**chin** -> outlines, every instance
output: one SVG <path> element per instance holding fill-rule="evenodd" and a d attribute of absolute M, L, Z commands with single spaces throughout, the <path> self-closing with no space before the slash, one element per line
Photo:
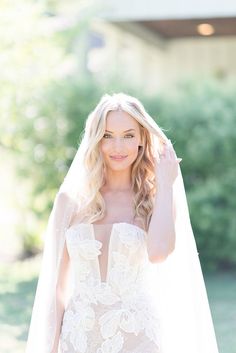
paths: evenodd
<path fill-rule="evenodd" d="M 129 169 L 131 166 L 131 164 L 127 164 L 127 165 L 120 166 L 108 165 L 107 168 L 109 168 L 111 170 L 116 171 L 120 171 Z"/>
<path fill-rule="evenodd" d="M 131 168 L 132 165 L 135 161 L 137 157 L 135 157 L 135 158 L 128 161 L 127 159 L 126 161 L 122 163 L 123 162 L 112 161 L 108 160 L 110 161 L 106 163 L 106 167 L 110 169 L 111 170 L 117 171 L 126 170 L 130 168 Z"/>

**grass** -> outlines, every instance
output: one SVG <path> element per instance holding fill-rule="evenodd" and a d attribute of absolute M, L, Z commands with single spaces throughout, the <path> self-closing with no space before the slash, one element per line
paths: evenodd
<path fill-rule="evenodd" d="M 28 329 L 37 282 L 37 278 L 40 264 L 39 259 L 32 259 L 30 260 L 8 264 L 1 264 L 0 271 L 0 321 L 1 343 L 1 353 L 23 353 L 25 350 L 25 342 L 27 338 Z"/>
<path fill-rule="evenodd" d="M 218 345 L 220 353 L 236 353 L 236 272 L 225 272 L 216 274 L 205 276 L 205 280 L 214 324 Z"/>
<path fill-rule="evenodd" d="M 41 260 L 39 256 L 38 258 L 9 264 L 2 264 L 0 268 L 0 321 L 1 343 L 1 353 L 23 353 L 25 349 L 25 342 L 27 338 L 28 329 L 37 281 L 37 277 Z M 236 294 L 236 272 L 228 272 L 224 273 L 210 274 L 204 276 L 217 339 L 220 353 L 236 353 Z"/>

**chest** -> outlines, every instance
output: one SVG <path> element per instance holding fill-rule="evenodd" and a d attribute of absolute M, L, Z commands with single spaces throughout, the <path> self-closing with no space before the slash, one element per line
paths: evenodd
<path fill-rule="evenodd" d="M 66 237 L 68 252 L 72 262 L 80 273 L 81 269 L 82 268 L 86 267 L 88 272 L 98 277 L 99 280 L 103 282 L 107 282 L 112 268 L 120 269 L 120 271 L 126 271 L 141 265 L 146 256 L 146 234 L 144 230 L 134 225 L 123 222 L 121 223 L 115 223 L 111 225 L 106 225 L 80 224 L 76 227 L 72 227 L 66 232 Z"/>

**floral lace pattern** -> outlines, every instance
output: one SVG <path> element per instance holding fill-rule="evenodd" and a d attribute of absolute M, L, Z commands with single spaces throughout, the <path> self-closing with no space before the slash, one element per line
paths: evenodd
<path fill-rule="evenodd" d="M 145 243 L 145 232 L 138 227 L 127 223 L 118 223 L 113 225 L 110 237 L 109 254 L 106 283 L 101 281 L 98 257 L 101 253 L 102 247 L 102 242 L 96 240 L 91 224 L 81 224 L 76 227 L 69 228 L 66 233 L 66 242 L 70 258 L 74 271 L 75 291 L 66 309 L 64 314 L 60 338 L 60 348 L 62 353 L 116 353 L 120 352 L 133 353 L 160 353 L 160 330 L 158 313 L 153 310 L 149 294 L 145 292 L 145 286 L 143 280 L 145 276 L 145 265 L 147 258 Z"/>

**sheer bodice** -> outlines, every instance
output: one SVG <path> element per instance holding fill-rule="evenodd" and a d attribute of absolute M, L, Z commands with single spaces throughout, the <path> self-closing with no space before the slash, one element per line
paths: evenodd
<path fill-rule="evenodd" d="M 123 222 L 104 225 L 80 223 L 67 229 L 66 234 L 66 243 L 72 267 L 73 285 L 73 292 L 64 314 L 61 336 L 61 351 L 67 353 L 160 353 L 160 332 L 158 312 L 154 309 L 152 293 L 148 293 L 145 284 L 147 280 L 146 271 L 149 262 L 146 245 L 146 232 L 138 226 Z"/>

